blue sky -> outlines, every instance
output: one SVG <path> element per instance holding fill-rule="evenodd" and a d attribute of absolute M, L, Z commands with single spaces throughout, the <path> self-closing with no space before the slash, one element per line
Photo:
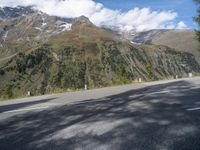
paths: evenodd
<path fill-rule="evenodd" d="M 192 18 L 192 17 L 196 15 L 196 11 L 197 7 L 193 1 L 194 0 L 94 0 L 97 2 L 103 3 L 105 7 L 113 9 L 119 9 L 123 11 L 127 11 L 136 7 L 142 8 L 145 7 L 151 8 L 151 9 L 156 11 L 171 10 L 178 13 L 178 16 L 175 21 L 177 22 L 182 21 L 184 21 L 190 29 L 191 28 L 197 28 L 197 27 Z"/>
<path fill-rule="evenodd" d="M 22 6 L 35 6 L 35 8 L 50 15 L 63 17 L 67 18 L 71 18 L 78 17 L 83 15 L 89 18 L 95 25 L 100 26 L 116 27 L 120 29 L 129 31 L 131 30 L 142 31 L 154 29 L 177 29 L 198 28 L 193 21 L 192 17 L 196 15 L 196 11 L 197 7 L 193 1 L 194 0 L 25 0 L 0 0 L 0 7 L 4 7 L 7 6 L 11 7 Z"/>

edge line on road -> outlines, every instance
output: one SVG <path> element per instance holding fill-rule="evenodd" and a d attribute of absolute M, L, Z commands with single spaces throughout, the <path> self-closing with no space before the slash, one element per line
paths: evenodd
<path fill-rule="evenodd" d="M 28 108 L 15 110 L 3 112 L 3 114 L 12 113 L 20 112 L 32 110 L 45 109 L 50 107 L 48 106 L 44 106 L 42 107 L 38 107 Z"/>

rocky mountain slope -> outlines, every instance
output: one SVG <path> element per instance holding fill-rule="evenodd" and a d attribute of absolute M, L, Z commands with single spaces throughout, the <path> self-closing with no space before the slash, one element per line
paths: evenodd
<path fill-rule="evenodd" d="M 60 33 L 66 30 L 70 30 L 71 24 L 71 20 L 69 19 L 65 19 L 52 16 L 50 16 L 41 12 L 35 10 L 30 7 L 19 7 L 15 8 L 2 8 L 0 12 L 0 18 L 2 18 L 0 21 L 0 59 L 20 52 L 23 51 L 28 51 L 37 47 L 42 44 L 43 44 L 48 41 L 48 39 L 52 36 Z"/>
<path fill-rule="evenodd" d="M 150 31 L 142 32 L 134 34 L 131 36 L 128 37 L 135 43 L 146 44 L 163 45 L 168 46 L 182 52 L 188 52 L 194 55 L 197 61 L 200 63 L 200 45 L 198 41 L 197 40 L 196 35 L 194 30 L 152 30 Z"/>
<path fill-rule="evenodd" d="M 0 17 L 1 21 L 3 19 L 10 19 L 22 16 L 24 16 L 29 15 L 38 11 L 35 10 L 31 8 L 33 7 L 25 7 L 19 6 L 21 7 L 16 7 L 14 8 L 10 7 L 6 7 L 0 8 Z"/>
<path fill-rule="evenodd" d="M 186 52 L 181 52 L 165 46 L 147 45 L 135 45 L 129 42 L 122 40 L 108 31 L 98 27 L 91 23 L 88 18 L 82 16 L 78 18 L 70 19 L 66 19 L 55 17 L 39 12 L 34 12 L 30 14 L 4 19 L 0 22 L 0 26 L 4 27 L 1 33 L 1 44 L 5 47 L 1 49 L 1 57 L 8 56 L 6 61 L 0 62 L 0 94 L 8 97 L 25 95 L 27 91 L 31 91 L 33 95 L 55 92 L 55 91 L 83 89 L 85 84 L 90 88 L 129 83 L 141 78 L 146 81 L 170 78 L 176 75 L 183 76 L 189 72 L 200 73 L 200 66 L 194 58 L 194 55 Z"/>

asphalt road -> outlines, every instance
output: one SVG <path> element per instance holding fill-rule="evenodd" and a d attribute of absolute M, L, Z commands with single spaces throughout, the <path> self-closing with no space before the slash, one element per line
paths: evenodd
<path fill-rule="evenodd" d="M 200 77 L 195 78 L 147 83 L 99 89 L 95 90 L 35 97 L 6 101 L 0 103 L 0 149 L 3 150 L 200 150 Z"/>

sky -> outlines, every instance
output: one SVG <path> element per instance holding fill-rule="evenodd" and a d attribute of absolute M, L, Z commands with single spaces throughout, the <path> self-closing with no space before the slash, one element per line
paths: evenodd
<path fill-rule="evenodd" d="M 142 8 L 146 7 L 156 11 L 163 10 L 171 10 L 175 12 L 177 12 L 178 16 L 175 20 L 175 22 L 183 21 L 187 24 L 188 28 L 197 28 L 197 26 L 195 22 L 194 24 L 193 18 L 196 14 L 197 7 L 193 0 L 96 0 L 94 1 L 102 3 L 107 7 L 113 9 L 121 9 L 122 11 L 126 11 L 133 8 L 137 7 Z"/>
<path fill-rule="evenodd" d="M 0 0 L 0 7 L 10 6 L 8 7 L 25 6 L 34 5 L 35 8 L 50 15 L 58 16 L 67 18 L 76 17 L 83 15 L 89 18 L 95 25 L 100 26 L 113 26 L 123 30 L 128 30 L 144 31 L 154 29 L 184 29 L 197 28 L 192 19 L 192 18 L 196 13 L 196 7 L 192 0 L 130 0 Z"/>

